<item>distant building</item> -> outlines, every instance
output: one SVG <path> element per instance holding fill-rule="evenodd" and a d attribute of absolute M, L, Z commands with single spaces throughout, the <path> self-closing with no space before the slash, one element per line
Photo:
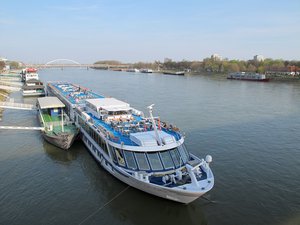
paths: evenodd
<path fill-rule="evenodd" d="M 221 55 L 214 53 L 216 54 L 212 54 L 211 56 L 211 60 L 212 59 L 216 61 L 221 61 L 222 60 L 222 56 L 219 56 Z"/>
<path fill-rule="evenodd" d="M 4 70 L 9 70 L 9 65 L 7 65 L 7 61 L 8 61 L 6 58 L 2 57 L 0 57 L 1 66 L 0 69 L 1 69 L 0 72 L 2 70 L 6 71 Z"/>
<path fill-rule="evenodd" d="M 0 61 L 6 62 L 7 61 L 9 60 L 3 57 L 0 57 Z"/>
<path fill-rule="evenodd" d="M 164 58 L 164 63 L 172 62 L 172 59 L 170 58 Z"/>
<path fill-rule="evenodd" d="M 264 56 L 260 55 L 255 55 L 253 59 L 255 60 L 253 61 L 260 62 L 264 61 L 265 57 L 264 59 Z"/>

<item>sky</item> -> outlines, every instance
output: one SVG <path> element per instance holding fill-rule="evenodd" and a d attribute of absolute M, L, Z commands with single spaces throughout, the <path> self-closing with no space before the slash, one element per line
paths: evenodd
<path fill-rule="evenodd" d="M 124 62 L 152 62 L 156 60 L 162 61 L 166 58 L 170 58 L 175 61 L 186 60 L 201 60 L 215 53 L 227 58 L 245 60 L 252 59 L 254 55 L 262 55 L 267 58 L 294 60 L 300 60 L 300 0 L 294 0 L 153 0 L 49 0 L 40 1 L 28 0 L 24 1 L 10 0 L 1 0 L 0 13 L 0 56 L 13 60 L 21 61 L 27 63 L 44 63 L 56 59 L 70 59 L 82 63 L 93 63 L 99 60 L 118 60 Z"/>

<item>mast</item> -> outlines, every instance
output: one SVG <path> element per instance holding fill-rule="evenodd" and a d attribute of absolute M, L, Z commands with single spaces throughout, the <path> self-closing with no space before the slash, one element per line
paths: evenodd
<path fill-rule="evenodd" d="M 62 132 L 64 132 L 64 128 L 63 119 L 63 108 L 61 108 L 61 118 L 62 118 L 61 122 Z"/>
<path fill-rule="evenodd" d="M 146 108 L 150 109 L 149 110 L 150 117 L 154 128 L 156 139 L 161 147 L 162 143 L 162 142 L 159 136 L 159 135 L 156 125 L 154 118 L 152 113 L 154 104 L 152 104 Z"/>

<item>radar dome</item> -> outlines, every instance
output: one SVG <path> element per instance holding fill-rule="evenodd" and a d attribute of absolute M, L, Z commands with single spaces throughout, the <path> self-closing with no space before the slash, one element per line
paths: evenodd
<path fill-rule="evenodd" d="M 207 155 L 205 159 L 205 160 L 207 163 L 211 163 L 212 161 L 212 156 L 211 155 Z"/>

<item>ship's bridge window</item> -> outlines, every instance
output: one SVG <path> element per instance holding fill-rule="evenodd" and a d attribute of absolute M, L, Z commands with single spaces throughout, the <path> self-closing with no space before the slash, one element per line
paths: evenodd
<path fill-rule="evenodd" d="M 128 168 L 136 170 L 134 169 L 137 169 L 137 167 L 134 157 L 133 152 L 129 151 L 124 151 L 124 155 L 126 160 L 127 166 Z"/>
<path fill-rule="evenodd" d="M 163 151 L 165 152 L 160 152 L 160 155 L 165 169 L 170 169 L 174 168 L 174 165 L 170 154 L 169 151 Z"/>
<path fill-rule="evenodd" d="M 139 169 L 142 170 L 150 170 L 150 167 L 146 157 L 145 153 L 143 153 L 135 152 L 135 156 L 138 164 Z"/>
<path fill-rule="evenodd" d="M 147 154 L 152 170 L 163 170 L 163 167 L 159 157 L 158 153 L 149 153 Z"/>
<path fill-rule="evenodd" d="M 188 153 L 184 144 L 183 144 L 178 147 L 178 148 L 181 158 L 183 161 L 185 163 L 190 160 L 188 159 L 190 158 Z"/>
<path fill-rule="evenodd" d="M 130 111 L 125 111 L 121 110 L 123 111 L 108 111 L 108 115 L 112 116 L 117 115 L 126 115 L 130 113 Z"/>
<path fill-rule="evenodd" d="M 183 165 L 183 163 L 178 151 L 177 148 L 173 148 L 175 149 L 170 150 L 170 153 L 172 158 L 175 165 L 175 167 L 181 167 L 179 166 Z"/>
<path fill-rule="evenodd" d="M 122 150 L 117 148 L 115 148 L 115 151 L 117 159 L 119 165 L 124 166 L 125 166 L 125 162 Z"/>
<path fill-rule="evenodd" d="M 117 162 L 116 152 L 114 147 L 109 145 L 108 144 L 109 148 L 110 154 L 112 158 L 115 163 Z"/>

